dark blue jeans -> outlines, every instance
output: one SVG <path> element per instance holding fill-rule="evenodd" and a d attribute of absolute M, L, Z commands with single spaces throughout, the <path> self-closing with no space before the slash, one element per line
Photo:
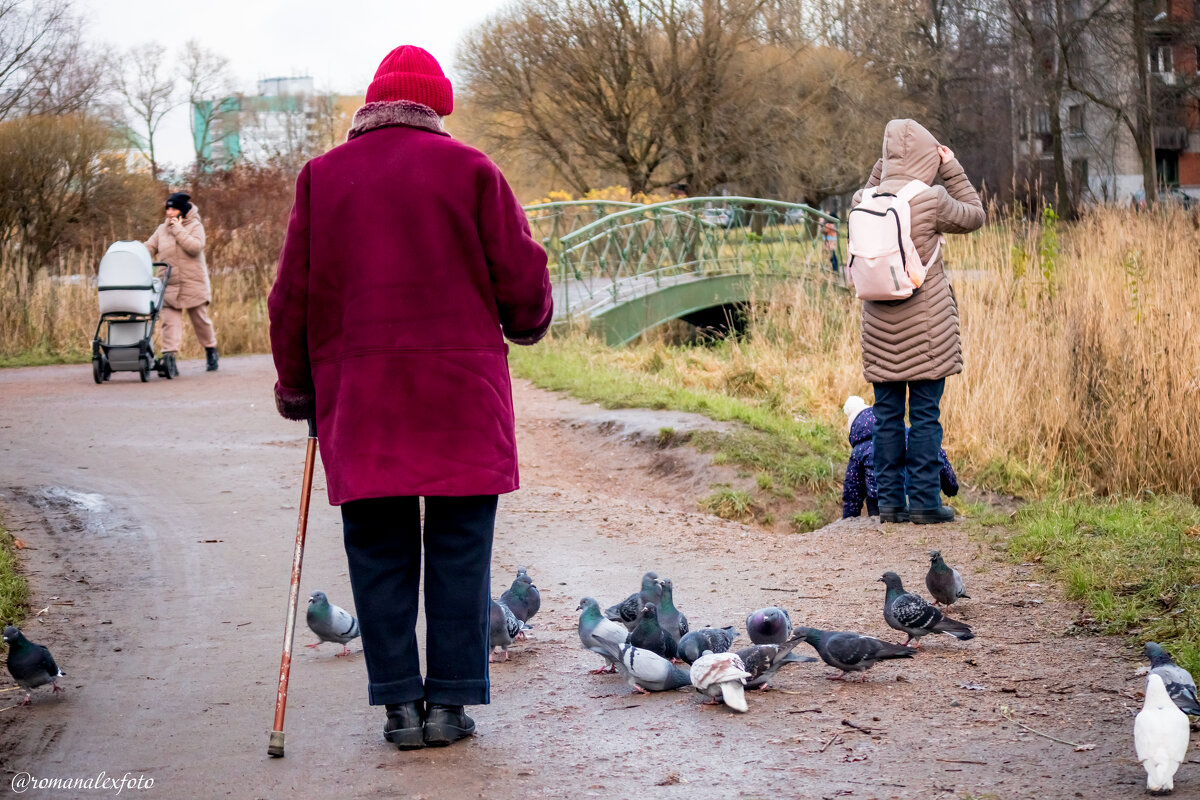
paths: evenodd
<path fill-rule="evenodd" d="M 944 380 L 874 383 L 875 401 L 874 407 L 875 425 L 873 436 L 874 460 L 880 507 L 909 508 L 913 510 L 931 510 L 941 507 L 939 450 L 941 446 L 940 402 L 944 389 L 945 379 Z M 905 418 L 906 395 L 911 429 L 905 446 Z"/>
<path fill-rule="evenodd" d="M 369 682 L 369 703 L 379 705 L 421 700 L 444 705 L 473 705 L 489 703 L 488 657 L 489 649 L 490 564 L 497 499 L 496 495 L 469 497 L 426 497 L 423 535 L 418 497 L 395 497 L 352 501 L 341 506 L 350 580 L 359 623 Z M 422 561 L 422 540 L 425 550 L 426 679 L 421 678 L 416 630 Z"/>

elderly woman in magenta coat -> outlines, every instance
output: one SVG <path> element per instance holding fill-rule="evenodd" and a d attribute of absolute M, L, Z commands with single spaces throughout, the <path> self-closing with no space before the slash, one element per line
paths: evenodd
<path fill-rule="evenodd" d="M 531 235 L 524 213 L 500 171 L 485 155 L 449 137 L 441 120 L 453 110 L 452 88 L 433 56 L 417 46 L 400 46 L 383 58 L 345 142 L 302 168 L 269 307 L 278 410 L 286 419 L 315 419 L 331 504 L 341 506 L 351 585 L 362 634 L 371 705 L 386 705 L 385 737 L 402 749 L 448 744 L 475 731 L 462 706 L 488 703 L 490 562 L 497 496 L 519 488 L 506 338 L 517 344 L 532 345 L 546 333 L 553 313 L 546 254 Z M 423 545 L 427 675 L 421 676 L 415 630 Z M 424 530 L 421 525 L 420 498 L 425 497 Z"/>

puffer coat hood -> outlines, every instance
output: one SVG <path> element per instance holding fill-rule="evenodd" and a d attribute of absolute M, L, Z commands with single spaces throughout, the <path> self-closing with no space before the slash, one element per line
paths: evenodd
<path fill-rule="evenodd" d="M 937 152 L 938 141 L 924 126 L 911 119 L 897 119 L 889 122 L 885 128 L 883 145 L 881 181 L 898 180 L 909 181 L 915 179 L 932 185 L 937 178 L 940 158 Z"/>

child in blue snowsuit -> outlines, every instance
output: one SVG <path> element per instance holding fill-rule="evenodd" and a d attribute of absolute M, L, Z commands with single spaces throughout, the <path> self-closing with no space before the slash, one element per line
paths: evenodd
<path fill-rule="evenodd" d="M 861 398 L 855 396 L 848 399 L 843 409 L 850 419 L 849 438 L 852 450 L 845 474 L 843 493 L 843 518 L 859 517 L 865 499 L 868 516 L 878 516 L 878 492 L 873 463 L 873 433 L 875 422 L 873 411 Z M 942 492 L 948 496 L 955 496 L 958 492 L 958 485 L 955 473 L 944 450 L 939 448 L 939 459 L 942 465 L 940 476 Z"/>

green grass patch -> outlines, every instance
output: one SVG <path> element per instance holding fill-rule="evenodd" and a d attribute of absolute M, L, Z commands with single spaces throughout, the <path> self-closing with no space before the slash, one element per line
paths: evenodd
<path fill-rule="evenodd" d="M 1153 497 L 1149 499 L 1100 501 L 1048 501 L 1031 505 L 1015 514 L 1015 531 L 1007 543 L 1011 556 L 1020 562 L 1038 562 L 1063 583 L 1068 599 L 1082 602 L 1094 621 L 1088 627 L 1099 633 L 1127 635 L 1139 645 L 1153 639 L 1168 649 L 1180 664 L 1193 671 L 1200 669 L 1200 508 L 1183 499 Z"/>
<path fill-rule="evenodd" d="M 726 519 L 748 522 L 754 520 L 761 512 L 752 495 L 748 492 L 724 486 L 719 488 L 712 494 L 700 500 L 699 505 L 703 510 Z"/>
<path fill-rule="evenodd" d="M 91 361 L 90 351 L 68 352 L 54 352 L 44 348 L 40 347 L 11 355 L 0 355 L 0 368 L 24 367 L 69 364 L 87 364 Z"/>
<path fill-rule="evenodd" d="M 797 533 L 803 533 L 815 530 L 823 526 L 826 522 L 824 514 L 818 511 L 804 511 L 793 513 L 789 518 L 792 528 Z"/>
<path fill-rule="evenodd" d="M 785 410 L 774 392 L 761 386 L 749 393 L 746 388 L 758 379 L 744 372 L 722 391 L 684 386 L 656 350 L 641 360 L 626 356 L 582 335 L 548 340 L 535 348 L 514 348 L 509 355 L 514 373 L 544 388 L 567 393 L 612 409 L 626 407 L 679 410 L 701 414 L 715 420 L 740 423 L 743 427 L 731 432 L 697 431 L 684 436 L 669 428 L 659 429 L 655 442 L 662 448 L 686 442 L 711 455 L 714 463 L 737 467 L 740 476 L 756 480 L 755 492 L 716 487 L 713 495 L 701 499 L 701 507 L 724 518 L 770 524 L 775 517 L 765 506 L 794 501 L 798 492 L 817 497 L 819 504 L 835 507 L 846 450 L 840 431 Z M 812 527 L 821 527 L 831 516 L 813 511 Z"/>
<path fill-rule="evenodd" d="M 28 585 L 26 580 L 17 570 L 16 550 L 14 537 L 0 526 L 0 624 L 19 624 L 24 616 L 28 599 Z"/>

